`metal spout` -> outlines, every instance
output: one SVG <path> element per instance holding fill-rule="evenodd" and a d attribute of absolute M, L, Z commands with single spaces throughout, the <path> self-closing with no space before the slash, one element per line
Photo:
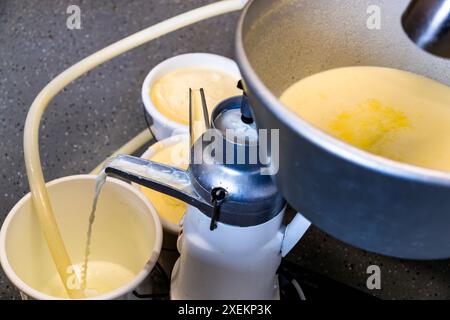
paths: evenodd
<path fill-rule="evenodd" d="M 105 173 L 109 176 L 115 176 L 130 181 L 176 198 L 193 206 L 206 213 L 212 212 L 212 205 L 204 200 L 196 191 L 194 188 L 188 171 L 183 170 L 169 166 L 150 161 L 135 157 L 124 155 L 120 155 L 110 159 L 105 166 Z"/>
<path fill-rule="evenodd" d="M 412 41 L 425 50 L 435 55 L 446 58 L 450 58 L 450 0 L 413 0 L 404 14 L 402 18 L 403 28 Z"/>

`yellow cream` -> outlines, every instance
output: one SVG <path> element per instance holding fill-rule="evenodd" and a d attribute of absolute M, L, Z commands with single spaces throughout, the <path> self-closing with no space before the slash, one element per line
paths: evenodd
<path fill-rule="evenodd" d="M 376 67 L 349 67 L 323 72 L 304 79 L 294 84 L 283 93 L 280 99 L 287 107 L 312 124 L 324 131 L 356 147 L 387 158 L 419 166 L 450 172 L 450 87 L 432 80 L 412 73 L 393 69 Z"/>
<path fill-rule="evenodd" d="M 187 125 L 189 122 L 189 88 L 196 90 L 203 88 L 205 91 L 206 100 L 210 114 L 216 105 L 227 98 L 242 94 L 237 87 L 237 79 L 226 73 L 219 70 L 197 67 L 183 68 L 170 73 L 157 80 L 150 89 L 151 100 L 160 113 L 166 117 L 176 122 Z"/>
<path fill-rule="evenodd" d="M 133 272 L 118 264 L 112 262 L 102 261 L 89 261 L 89 265 L 87 270 L 86 285 L 86 289 L 83 291 L 87 299 L 108 293 L 121 287 L 132 281 L 137 276 Z M 40 291 L 53 297 L 64 298 L 68 298 L 67 292 L 62 285 L 59 275 L 55 274 L 45 285 Z M 74 270 L 81 270 L 83 267 L 83 263 L 81 263 L 73 266 Z"/>
<path fill-rule="evenodd" d="M 180 141 L 172 145 L 166 146 L 163 144 L 155 145 L 156 151 L 149 159 L 150 160 L 160 163 L 173 166 L 182 169 L 187 169 L 189 164 L 189 153 L 190 149 L 188 136 L 180 136 Z M 141 187 L 141 191 L 146 195 L 154 206 L 159 216 L 163 219 L 171 223 L 178 225 L 184 214 L 186 209 L 186 203 L 148 188 Z"/>

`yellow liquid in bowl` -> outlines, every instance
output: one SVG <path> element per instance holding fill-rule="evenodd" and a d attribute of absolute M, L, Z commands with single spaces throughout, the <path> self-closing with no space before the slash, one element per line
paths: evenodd
<path fill-rule="evenodd" d="M 292 85 L 279 98 L 288 108 L 313 125 L 333 136 L 368 152 L 394 160 L 418 166 L 450 172 L 450 87 L 422 76 L 394 69 L 375 67 L 348 67 L 323 72 L 304 79 Z"/>
<path fill-rule="evenodd" d="M 199 67 L 191 67 L 180 69 L 167 74 L 156 81 L 151 88 L 150 92 L 151 100 L 161 114 L 170 119 L 181 124 L 189 125 L 189 89 L 196 90 L 203 88 L 209 112 L 210 115 L 214 108 L 222 101 L 233 96 L 241 95 L 242 93 L 237 87 L 238 80 L 226 73 L 219 70 Z"/>

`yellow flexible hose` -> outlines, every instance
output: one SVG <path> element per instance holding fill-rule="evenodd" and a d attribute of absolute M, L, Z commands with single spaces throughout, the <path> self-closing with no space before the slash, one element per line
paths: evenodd
<path fill-rule="evenodd" d="M 39 149 L 39 129 L 42 116 L 49 103 L 63 88 L 87 72 L 101 64 L 117 56 L 154 39 L 166 34 L 197 22 L 216 16 L 230 12 L 241 10 L 248 0 L 225 0 L 202 7 L 174 17 L 143 30 L 113 44 L 95 53 L 74 65 L 53 79 L 38 95 L 31 106 L 27 116 L 24 132 L 24 152 L 26 168 L 34 206 L 37 215 L 50 252 L 62 282 L 68 293 L 70 298 L 82 298 L 86 296 L 79 288 L 72 288 L 69 284 L 70 269 L 72 264 L 57 225 L 47 191 L 41 165 Z"/>

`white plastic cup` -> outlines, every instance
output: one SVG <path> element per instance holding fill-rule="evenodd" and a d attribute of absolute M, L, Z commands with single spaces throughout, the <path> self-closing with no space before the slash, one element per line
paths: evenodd
<path fill-rule="evenodd" d="M 154 83 L 162 77 L 181 68 L 198 67 L 216 69 L 228 74 L 237 79 L 241 78 L 240 72 L 236 63 L 231 59 L 218 55 L 206 53 L 190 53 L 176 56 L 168 59 L 162 62 L 152 69 L 145 79 L 142 88 L 142 99 L 145 106 L 146 110 L 153 120 L 153 124 L 152 128 L 156 139 L 160 141 L 173 135 L 189 132 L 188 126 L 174 121 L 160 113 L 154 104 L 150 95 L 150 91 Z"/>
<path fill-rule="evenodd" d="M 162 228 L 154 208 L 146 198 L 132 186 L 119 180 L 109 178 L 103 188 L 99 200 L 92 235 L 90 260 L 117 264 L 135 274 L 134 278 L 122 287 L 90 299 L 106 300 L 131 298 L 131 292 L 145 280 L 158 260 L 162 243 Z M 51 300 L 61 298 L 48 295 L 39 291 L 55 276 L 57 272 L 45 241 L 36 215 L 33 208 L 31 196 L 27 194 L 14 207 L 8 215 L 0 231 L 0 262 L 7 277 L 19 289 L 23 299 Z M 92 208 L 96 176 L 79 175 L 58 179 L 47 184 L 49 194 L 57 222 L 68 252 L 74 265 L 83 261 L 90 212 Z"/>
<path fill-rule="evenodd" d="M 159 262 L 166 272 L 168 274 L 170 274 L 176 261 L 179 256 L 177 249 L 177 238 L 181 231 L 181 227 L 179 223 L 175 223 L 165 218 L 166 215 L 157 211 L 160 220 L 164 230 L 163 241 L 163 249 L 160 255 Z M 185 134 L 181 134 L 167 138 L 158 142 L 151 146 L 149 148 L 140 158 L 149 159 L 159 151 L 165 148 L 167 148 L 180 143 L 184 143 L 189 144 L 189 136 Z M 142 186 L 135 184 L 133 185 L 140 191 Z M 190 160 L 188 159 L 179 159 L 182 160 Z"/>

